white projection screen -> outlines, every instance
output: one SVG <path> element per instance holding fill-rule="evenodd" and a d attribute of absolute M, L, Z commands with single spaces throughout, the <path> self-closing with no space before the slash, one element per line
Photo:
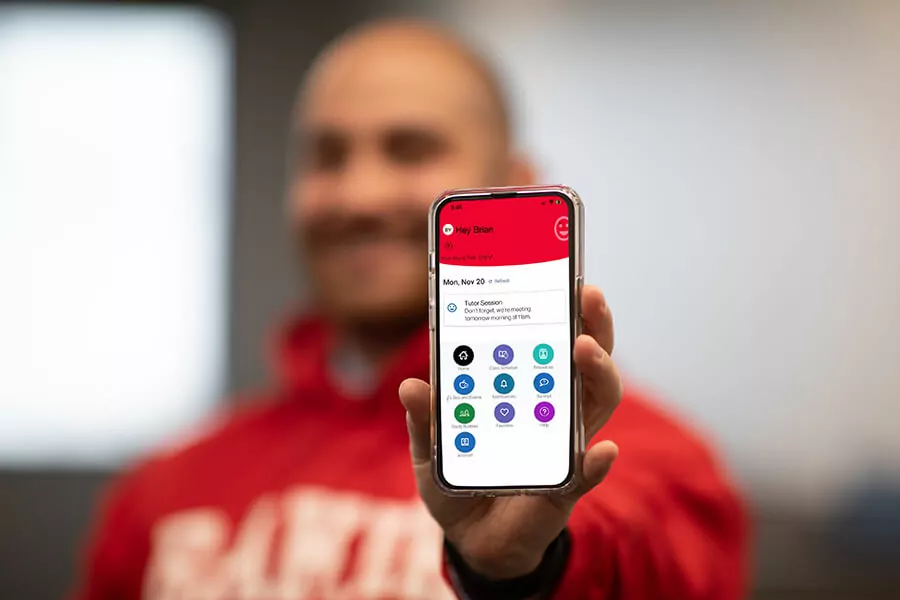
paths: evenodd
<path fill-rule="evenodd" d="M 23 4 L 0 8 L 0 384 L 0 466 L 115 466 L 187 429 L 217 402 L 224 388 L 231 143 L 232 52 L 230 27 L 213 13 L 185 7 L 54 5 L 33 7 Z"/>

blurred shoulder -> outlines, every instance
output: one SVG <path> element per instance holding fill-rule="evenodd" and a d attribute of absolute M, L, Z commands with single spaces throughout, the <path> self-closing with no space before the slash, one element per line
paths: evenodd
<path fill-rule="evenodd" d="M 716 461 L 716 454 L 709 436 L 663 400 L 630 380 L 626 380 L 621 403 L 601 433 L 602 437 L 611 439 L 619 444 L 624 457 L 630 454 L 655 460 L 669 459 L 675 456 L 711 463 Z"/>
<path fill-rule="evenodd" d="M 275 394 L 264 393 L 255 395 L 236 396 L 184 431 L 176 435 L 156 449 L 128 466 L 119 478 L 118 485 L 123 491 L 149 487 L 165 489 L 177 480 L 205 470 L 211 465 L 226 462 L 230 455 L 241 453 L 249 440 L 264 437 L 272 424 L 278 421 L 282 412 L 286 409 L 286 403 Z"/>
<path fill-rule="evenodd" d="M 227 445 L 236 437 L 241 438 L 251 434 L 261 427 L 266 427 L 267 423 L 277 419 L 280 413 L 287 408 L 285 401 L 272 392 L 252 395 L 240 395 L 230 398 L 228 402 L 214 410 L 203 419 L 159 447 L 151 458 L 162 461 L 174 459 L 180 456 L 197 452 L 219 445 Z"/>

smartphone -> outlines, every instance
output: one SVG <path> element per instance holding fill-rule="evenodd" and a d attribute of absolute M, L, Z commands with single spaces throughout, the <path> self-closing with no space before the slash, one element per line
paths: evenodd
<path fill-rule="evenodd" d="M 429 222 L 429 308 L 431 336 L 431 433 L 435 482 L 448 495 L 482 495 L 564 493 L 577 482 L 584 445 L 581 411 L 581 384 L 572 359 L 573 345 L 581 330 L 580 297 L 583 275 L 583 206 L 575 191 L 563 186 L 453 190 L 442 194 L 432 205 Z"/>

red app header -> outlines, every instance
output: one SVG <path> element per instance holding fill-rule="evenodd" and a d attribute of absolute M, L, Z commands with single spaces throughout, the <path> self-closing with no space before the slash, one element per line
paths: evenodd
<path fill-rule="evenodd" d="M 569 204 L 558 196 L 520 196 L 518 197 L 451 201 L 442 206 L 439 213 L 436 250 L 440 264 L 466 266 L 503 266 L 540 263 L 569 257 Z"/>

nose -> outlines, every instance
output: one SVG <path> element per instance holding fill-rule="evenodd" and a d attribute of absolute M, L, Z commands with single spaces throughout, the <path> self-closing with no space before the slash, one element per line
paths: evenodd
<path fill-rule="evenodd" d="M 338 177 L 334 200 L 342 211 L 358 213 L 373 213 L 383 211 L 385 206 L 402 196 L 398 174 L 391 164 L 374 149 L 367 149 L 353 153 Z"/>

